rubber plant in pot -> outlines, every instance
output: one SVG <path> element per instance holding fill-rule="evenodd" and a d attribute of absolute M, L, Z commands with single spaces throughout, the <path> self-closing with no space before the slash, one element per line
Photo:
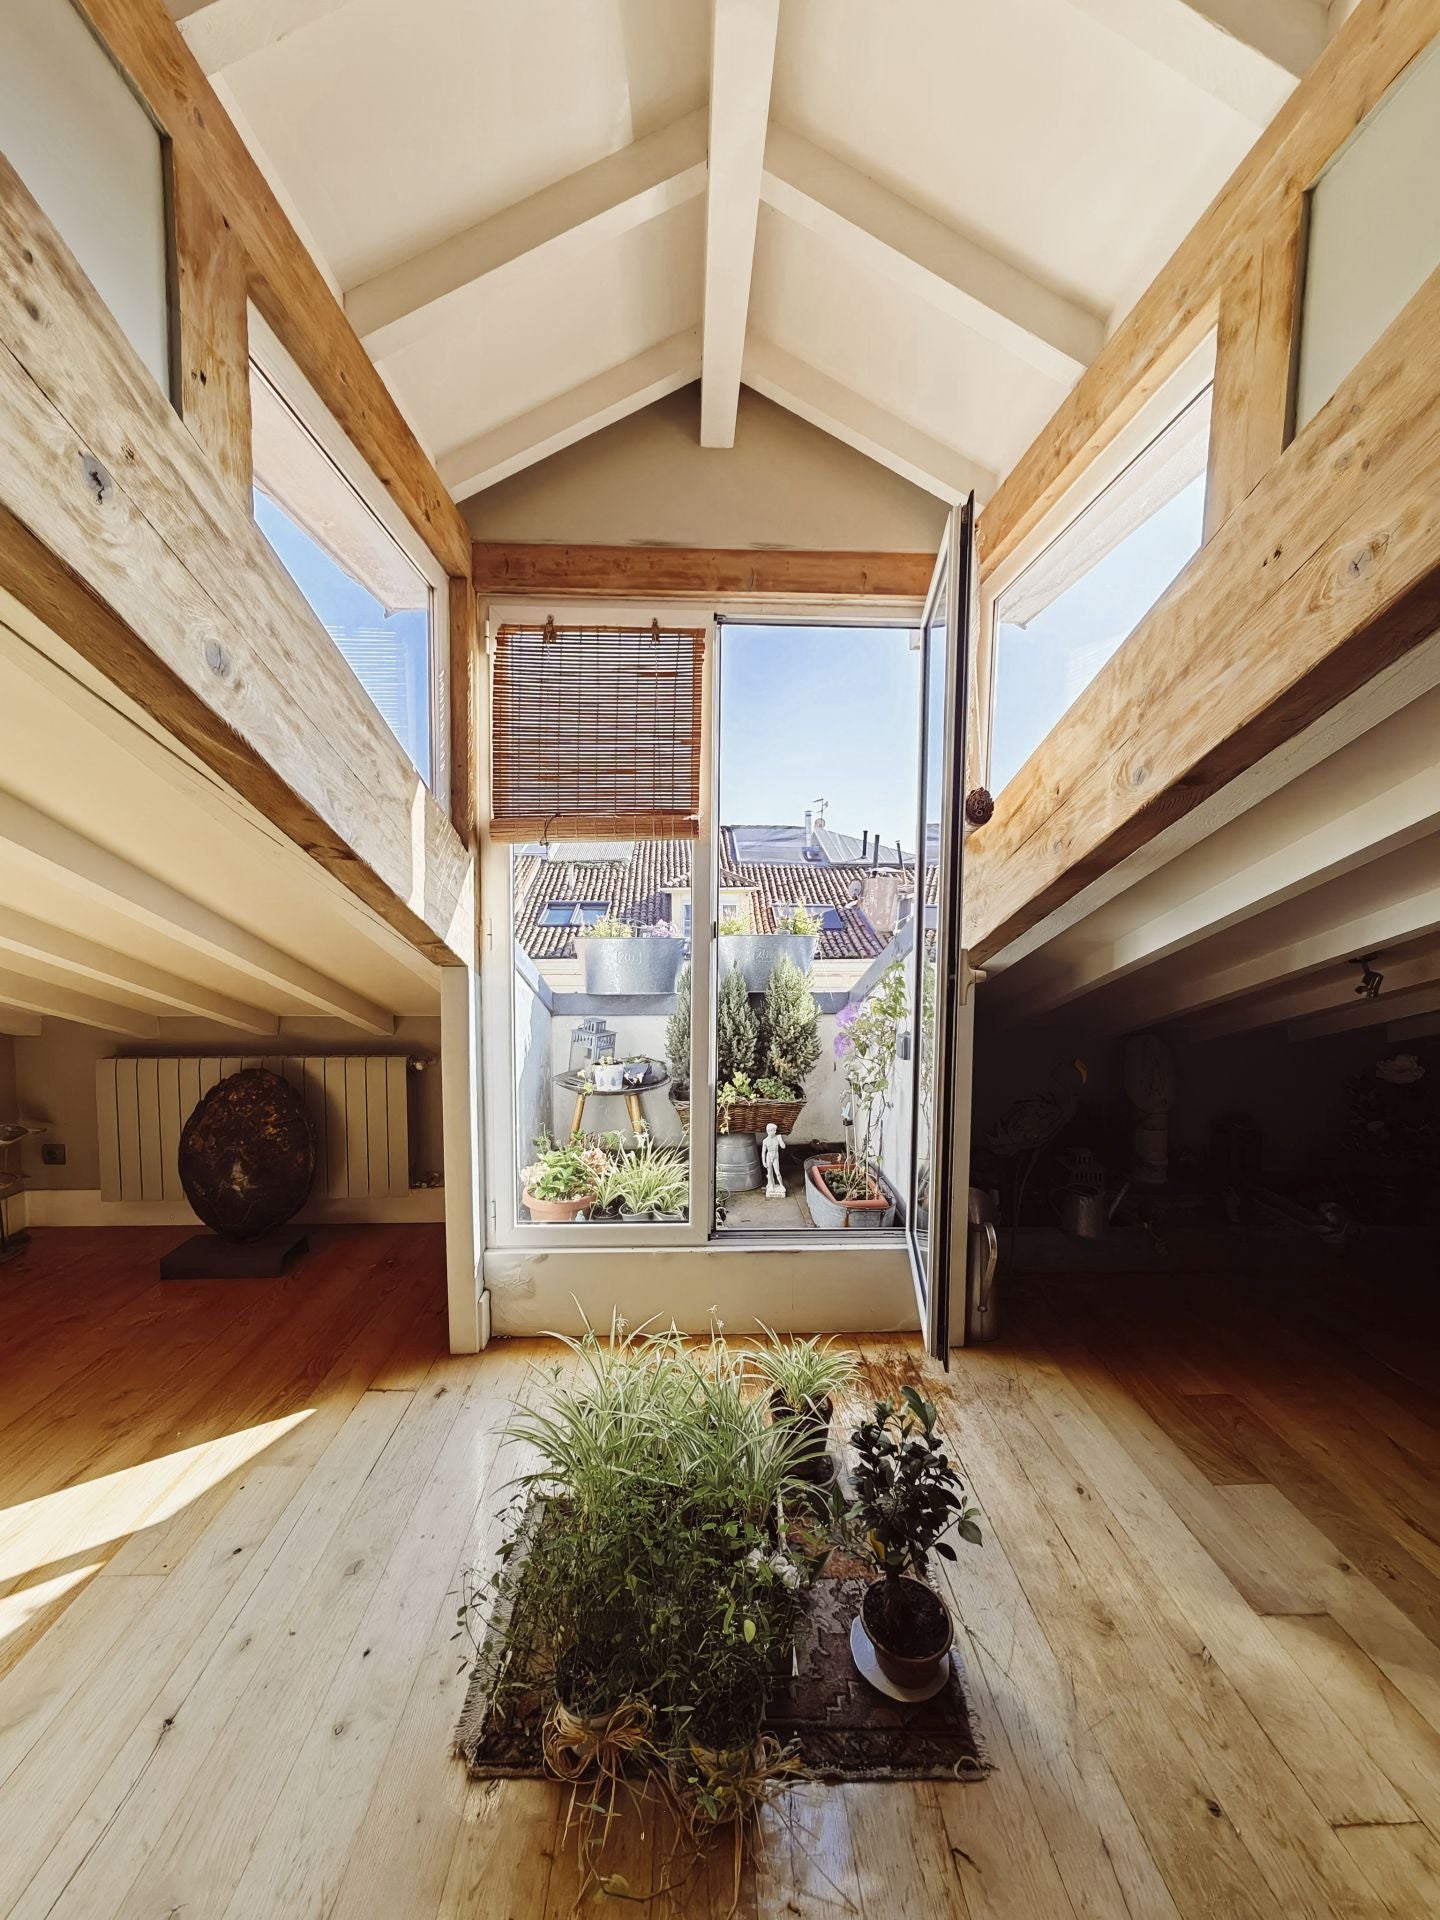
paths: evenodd
<path fill-rule="evenodd" d="M 978 1510 L 966 1504 L 964 1487 L 936 1431 L 937 1410 L 912 1387 L 903 1387 L 900 1402 L 881 1401 L 851 1437 L 858 1460 L 853 1476 L 855 1497 L 849 1516 L 851 1526 L 881 1575 L 866 1588 L 857 1624 L 882 1674 L 895 1685 L 920 1695 L 942 1684 L 954 1632 L 948 1607 L 926 1578 L 931 1552 L 953 1561 L 955 1550 L 942 1536 L 954 1528 L 966 1542 L 981 1544 Z"/>
<path fill-rule="evenodd" d="M 854 1353 L 834 1350 L 833 1339 L 794 1338 L 786 1340 L 761 1323 L 768 1344 L 750 1354 L 751 1364 L 768 1385 L 772 1420 L 777 1425 L 793 1423 L 804 1444 L 795 1464 L 798 1476 L 813 1484 L 824 1484 L 833 1477 L 834 1465 L 828 1446 L 834 1398 L 852 1383 L 858 1363 Z"/>

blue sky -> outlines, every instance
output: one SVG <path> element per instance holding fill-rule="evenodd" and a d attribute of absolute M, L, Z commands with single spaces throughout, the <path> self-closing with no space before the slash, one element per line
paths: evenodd
<path fill-rule="evenodd" d="M 911 650 L 909 630 L 865 628 L 747 626 L 725 622 L 720 635 L 720 810 L 725 823 L 800 824 L 806 809 L 824 797 L 829 826 L 858 835 L 869 829 L 911 847 L 915 840 L 919 656 Z"/>

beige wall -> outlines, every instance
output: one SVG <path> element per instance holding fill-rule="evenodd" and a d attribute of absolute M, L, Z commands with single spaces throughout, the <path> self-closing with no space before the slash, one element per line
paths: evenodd
<path fill-rule="evenodd" d="M 440 1032 L 438 1018 L 400 1018 L 394 1039 L 385 1041 L 359 1034 L 337 1021 L 284 1019 L 279 1034 L 258 1038 L 200 1022 L 169 1022 L 163 1043 L 138 1042 L 60 1020 L 46 1019 L 42 1036 L 14 1041 L 18 1100 L 27 1117 L 47 1123 L 47 1140 L 64 1144 L 68 1158 L 64 1167 L 41 1167 L 38 1141 L 26 1144 L 23 1160 L 32 1186 L 38 1189 L 98 1190 L 100 1171 L 95 1099 L 95 1064 L 106 1057 L 176 1054 L 411 1053 L 439 1056 Z M 442 1171 L 441 1075 L 437 1067 L 412 1077 L 411 1176 Z M 3 1114 L 3 1058 L 0 1054 L 0 1110 Z"/>
<path fill-rule="evenodd" d="M 16 1104 L 17 1096 L 14 1045 L 13 1039 L 7 1035 L 0 1035 L 0 1120 L 12 1120 L 17 1118 Z"/>
<path fill-rule="evenodd" d="M 706 450 L 699 445 L 699 387 L 689 387 L 473 497 L 461 507 L 477 539 L 538 542 L 934 552 L 938 547 L 947 511 L 945 504 L 760 396 L 742 388 L 735 448 Z"/>

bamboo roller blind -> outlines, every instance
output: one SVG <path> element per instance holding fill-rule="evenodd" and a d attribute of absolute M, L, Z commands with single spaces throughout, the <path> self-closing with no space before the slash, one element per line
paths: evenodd
<path fill-rule="evenodd" d="M 496 634 L 492 686 L 492 836 L 501 841 L 690 838 L 698 834 L 704 632 L 659 627 L 563 627 L 551 620 L 540 626 L 503 625 Z"/>

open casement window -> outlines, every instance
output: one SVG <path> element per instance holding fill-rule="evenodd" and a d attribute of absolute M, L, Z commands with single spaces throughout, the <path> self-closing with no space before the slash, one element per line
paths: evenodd
<path fill-rule="evenodd" d="M 251 309 L 251 405 L 255 520 L 419 774 L 436 793 L 448 790 L 443 574 L 395 510 L 383 489 L 258 314 Z"/>
<path fill-rule="evenodd" d="M 501 625 L 495 637 L 492 686 L 492 838 L 510 842 L 693 839 L 699 832 L 704 630 L 665 629 L 655 620 L 647 627 L 565 627 L 548 618 L 542 625 Z"/>
<path fill-rule="evenodd" d="M 1104 463 L 1054 515 L 1041 545 L 994 594 L 989 785 L 998 796 L 1199 550 L 1203 539 L 1214 358 L 1213 335 L 1156 395 Z"/>

